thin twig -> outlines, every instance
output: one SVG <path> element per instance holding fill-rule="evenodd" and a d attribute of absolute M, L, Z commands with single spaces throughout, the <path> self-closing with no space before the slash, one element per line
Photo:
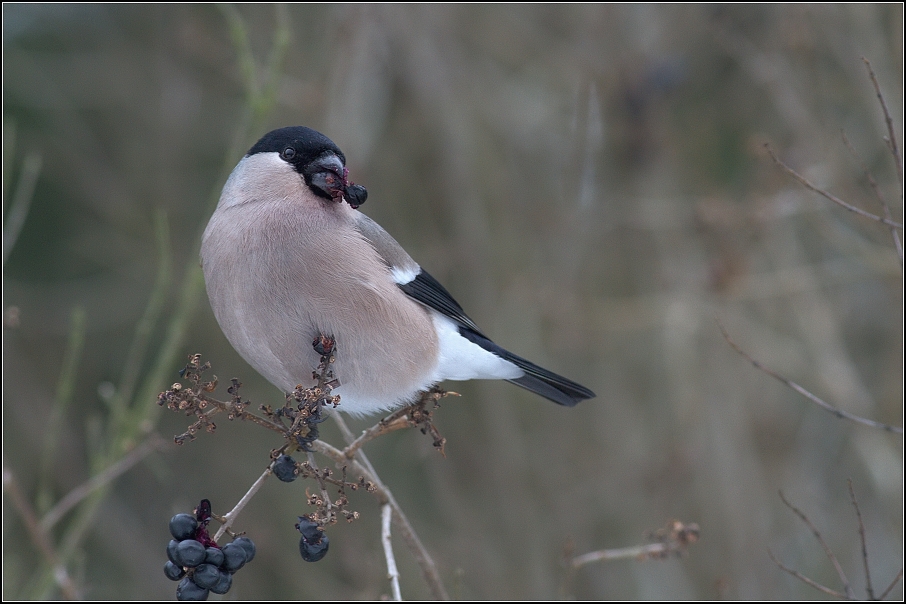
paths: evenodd
<path fill-rule="evenodd" d="M 774 378 L 815 403 L 822 408 L 830 412 L 839 418 L 848 420 L 878 429 L 900 434 L 904 433 L 902 428 L 860 417 L 839 409 L 833 405 L 824 401 L 801 386 L 768 368 L 745 352 L 731 339 L 719 320 L 718 325 L 725 339 L 734 350 L 744 357 L 757 368 Z"/>
<path fill-rule="evenodd" d="M 573 558 L 570 563 L 573 567 L 578 568 L 594 562 L 624 559 L 639 559 L 658 558 L 668 554 L 676 550 L 670 544 L 664 543 L 653 543 L 648 544 L 619 548 L 607 549 L 590 552 Z"/>
<path fill-rule="evenodd" d="M 899 581 L 902 579 L 904 573 L 904 569 L 901 569 L 891 583 L 885 590 L 878 598 L 879 601 L 885 600 L 886 598 Z"/>
<path fill-rule="evenodd" d="M 319 484 L 321 492 L 321 496 L 325 504 L 328 514 L 328 520 L 332 522 L 335 515 L 333 511 L 333 503 L 330 494 L 329 494 L 324 480 L 319 470 L 315 460 L 314 453 L 311 451 L 306 452 L 308 461 L 309 464 L 314 471 L 315 477 Z"/>
<path fill-rule="evenodd" d="M 264 483 L 264 481 L 273 473 L 269 465 L 262 474 L 234 507 L 233 509 L 224 516 L 225 522 L 218 530 L 213 539 L 216 543 L 223 535 L 232 525 L 236 518 L 243 509 Z"/>
<path fill-rule="evenodd" d="M 407 517 L 393 496 L 392 492 L 384 486 L 364 452 L 360 450 L 356 453 L 358 460 L 352 460 L 353 467 L 358 471 L 365 470 L 377 487 L 383 503 L 388 503 L 393 507 L 394 515 L 402 536 L 422 571 L 423 577 L 436 600 L 449 600 L 450 598 L 444 586 L 435 562 L 422 543 Z M 328 454 L 327 447 L 317 447 L 327 444 L 317 440 L 313 445 L 318 451 L 330 456 L 340 464 L 349 463 L 342 451 L 329 447 L 332 451 Z M 346 442 L 351 443 L 355 441 L 355 437 L 339 413 L 333 416 Z"/>
<path fill-rule="evenodd" d="M 286 436 L 286 429 L 278 424 L 272 422 L 253 413 L 244 410 L 237 415 L 238 418 L 255 423 L 261 426 L 280 433 Z M 221 411 L 233 412 L 233 410 L 230 404 L 208 398 L 208 400 L 222 406 Z"/>
<path fill-rule="evenodd" d="M 251 422 L 280 434 L 285 437 L 288 437 L 286 427 L 250 412 L 243 409 L 236 409 L 232 403 L 218 400 L 206 395 L 199 395 L 197 398 L 205 403 L 210 404 L 210 408 L 196 415 L 200 421 L 206 420 L 218 413 L 225 412 L 233 415 L 234 419 L 239 419 Z M 189 436 L 188 432 L 176 437 L 178 442 L 179 438 Z"/>
<path fill-rule="evenodd" d="M 69 600 L 77 600 L 81 599 L 80 595 L 66 568 L 63 564 L 47 532 L 38 521 L 32 508 L 24 496 L 12 471 L 6 465 L 4 459 L 2 471 L 3 490 L 8 494 L 25 525 L 33 541 L 43 556 L 46 562 L 51 569 L 54 580 L 61 590 L 65 598 Z"/>
<path fill-rule="evenodd" d="M 819 188 L 797 172 L 782 162 L 770 146 L 767 143 L 765 146 L 773 161 L 805 187 L 848 210 L 866 218 L 883 223 L 889 226 L 902 229 L 904 224 L 871 213 L 856 207 L 848 203 L 828 192 Z"/>
<path fill-rule="evenodd" d="M 866 589 L 868 600 L 875 600 L 874 592 L 871 580 L 869 567 L 865 529 L 860 509 L 857 502 L 852 483 L 852 479 L 848 479 L 848 486 L 850 497 L 856 513 L 858 521 L 859 534 L 862 548 L 862 555 L 865 573 L 866 583 Z"/>
<path fill-rule="evenodd" d="M 158 435 L 154 434 L 114 464 L 70 491 L 49 511 L 43 517 L 40 522 L 42 530 L 50 530 L 64 515 L 92 493 L 110 483 L 142 460 L 154 451 L 163 450 L 168 443 Z"/>
<path fill-rule="evenodd" d="M 901 199 L 903 194 L 904 180 L 902 159 L 900 155 L 893 120 L 888 109 L 878 81 L 876 77 L 870 62 L 865 57 L 861 57 L 867 69 L 881 106 L 889 133 L 888 144 L 894 159 L 900 189 Z"/>
<path fill-rule="evenodd" d="M 787 567 L 774 556 L 770 549 L 768 549 L 768 554 L 771 560 L 781 569 L 803 582 L 820 591 L 841 599 L 854 600 L 854 597 L 849 597 L 844 594 L 824 586 L 794 570 Z"/>
<path fill-rule="evenodd" d="M 410 428 L 412 424 L 405 415 L 409 408 L 405 408 L 397 412 L 387 418 L 383 419 L 373 426 L 363 431 L 363 433 L 346 447 L 343 451 L 347 458 L 352 459 L 360 448 L 366 443 L 380 436 L 402 429 Z"/>
<path fill-rule="evenodd" d="M 883 194 L 870 169 L 855 149 L 844 132 L 842 132 L 842 137 L 845 145 L 850 151 L 854 157 L 861 165 L 871 188 L 874 192 L 881 205 L 886 219 L 891 219 L 892 217 L 889 206 Z M 896 251 L 901 265 L 901 270 L 903 269 L 904 261 L 902 242 L 895 227 L 890 226 L 889 229 L 891 233 Z"/>
<path fill-rule="evenodd" d="M 392 547 L 391 536 L 391 531 L 392 507 L 388 504 L 382 505 L 382 523 L 381 538 L 388 569 L 388 578 L 390 581 L 393 601 L 402 601 L 399 581 L 400 575 L 396 565 Z"/>
<path fill-rule="evenodd" d="M 826 555 L 834 567 L 843 585 L 846 599 L 856 599 L 849 582 L 839 562 L 817 528 L 804 513 L 790 503 L 780 490 L 779 495 L 784 504 L 796 514 L 810 529 L 824 550 Z"/>
<path fill-rule="evenodd" d="M 569 558 L 568 563 L 572 569 L 577 569 L 588 564 L 600 561 L 609 561 L 621 559 L 662 559 L 675 554 L 680 555 L 686 552 L 689 546 L 699 540 L 700 528 L 697 523 L 685 523 L 678 520 L 670 520 L 665 527 L 656 531 L 651 536 L 655 542 L 641 545 L 619 548 L 600 550 Z"/>

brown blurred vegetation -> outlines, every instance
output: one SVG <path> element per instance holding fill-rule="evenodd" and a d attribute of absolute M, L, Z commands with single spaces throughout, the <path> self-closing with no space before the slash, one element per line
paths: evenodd
<path fill-rule="evenodd" d="M 720 6 L 305 5 L 288 7 L 282 21 L 291 35 L 270 114 L 256 125 L 226 14 L 213 5 L 4 5 L 4 221 L 25 156 L 38 153 L 43 160 L 31 206 L 2 274 L 5 317 L 3 380 L 3 458 L 40 518 L 53 503 L 156 432 L 168 440 L 185 429 L 186 418 L 158 414 L 154 396 L 173 382 L 188 353 L 203 352 L 223 382 L 236 375 L 254 403 L 280 404 L 283 396 L 246 366 L 225 341 L 191 272 L 213 196 L 245 149 L 270 128 L 304 123 L 325 133 L 345 151 L 353 179 L 369 187 L 365 211 L 394 235 L 423 266 L 440 279 L 488 334 L 507 348 L 593 388 L 599 397 L 568 410 L 501 382 L 450 384 L 464 397 L 446 401 L 436 420 L 447 441 L 445 460 L 415 430 L 392 434 L 365 448 L 437 561 L 453 597 L 485 599 L 811 599 L 823 596 L 777 569 L 766 552 L 827 586 L 837 578 L 811 534 L 776 496 L 779 489 L 820 528 L 860 595 L 864 593 L 860 544 L 845 479 L 852 477 L 865 521 L 873 582 L 886 585 L 903 565 L 903 438 L 836 419 L 752 367 L 724 342 L 715 319 L 752 355 L 845 410 L 901 427 L 903 419 L 903 279 L 888 231 L 806 191 L 771 163 L 762 146 L 768 141 L 789 165 L 851 203 L 880 212 L 860 167 L 840 141 L 842 128 L 878 179 L 899 221 L 903 212 L 882 115 L 860 57 L 871 59 L 902 138 L 903 5 Z M 220 514 L 231 507 L 264 469 L 275 438 L 252 426 L 220 420 L 216 434 L 150 456 L 52 529 L 71 577 L 87 599 L 173 599 L 176 586 L 163 577 L 168 518 L 208 497 Z M 258 543 L 258 558 L 235 576 L 233 599 L 375 599 L 389 592 L 378 532 L 379 507 L 366 493 L 352 497 L 362 520 L 330 529 L 331 553 L 315 566 L 300 561 L 293 523 L 306 510 L 303 484 L 270 481 L 236 523 Z M 701 525 L 701 539 L 683 559 L 601 563 L 582 568 L 565 594 L 563 553 L 633 545 L 674 517 Z M 4 497 L 3 597 L 17 599 L 59 596 L 16 511 Z M 276 28 L 274 7 L 239 6 L 260 78 Z M 409 554 L 396 542 L 404 598 L 429 596 Z M 337 429 L 327 423 L 323 437 L 339 445 Z"/>

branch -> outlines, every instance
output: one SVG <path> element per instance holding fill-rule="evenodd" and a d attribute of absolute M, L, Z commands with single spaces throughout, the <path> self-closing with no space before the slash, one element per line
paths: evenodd
<path fill-rule="evenodd" d="M 820 532 L 814 525 L 806 515 L 793 505 L 786 499 L 780 490 L 779 495 L 784 504 L 790 509 L 809 527 L 824 550 L 826 555 L 834 567 L 843 585 L 846 599 L 855 599 L 854 594 L 847 578 L 841 566 L 830 548 L 823 538 Z"/>
<path fill-rule="evenodd" d="M 380 436 L 402 429 L 408 428 L 412 426 L 406 415 L 409 408 L 404 408 L 383 419 L 373 426 L 363 431 L 361 435 L 350 443 L 343 451 L 344 455 L 349 459 L 353 459 L 360 448 L 366 443 Z"/>
<path fill-rule="evenodd" d="M 871 213 L 851 205 L 830 193 L 819 188 L 780 160 L 768 143 L 765 147 L 773 160 L 778 165 L 785 171 L 796 179 L 804 186 L 846 209 L 859 215 L 895 228 L 903 229 L 903 224 Z"/>
<path fill-rule="evenodd" d="M 653 537 L 658 542 L 622 548 L 598 550 L 574 557 L 568 562 L 572 568 L 576 569 L 594 562 L 624 559 L 635 559 L 639 560 L 654 559 L 662 559 L 674 554 L 681 555 L 685 553 L 690 545 L 699 541 L 700 527 L 695 523 L 686 524 L 678 520 L 671 520 L 666 527 L 654 532 Z"/>
<path fill-rule="evenodd" d="M 7 467 L 4 459 L 2 472 L 3 488 L 10 497 L 15 508 L 18 512 L 32 540 L 39 550 L 52 570 L 53 578 L 62 591 L 65 598 L 69 600 L 77 600 L 82 599 L 65 566 L 62 562 L 47 532 L 38 521 L 35 513 L 22 493 L 17 481 L 11 469 Z"/>
<path fill-rule="evenodd" d="M 796 571 L 787 567 L 774 557 L 773 553 L 768 548 L 768 554 L 771 560 L 781 569 L 810 586 L 818 590 L 838 598 L 843 599 L 854 600 L 854 597 L 849 597 L 842 593 L 833 590 L 818 583 Z"/>
<path fill-rule="evenodd" d="M 768 368 L 741 349 L 730 337 L 720 322 L 718 320 L 718 326 L 729 345 L 738 353 L 744 357 L 758 369 L 786 385 L 815 403 L 820 407 L 830 412 L 839 418 L 845 419 L 871 427 L 903 435 L 903 428 L 890 425 L 860 417 L 839 409 L 831 404 L 824 401 L 801 386 Z"/>
<path fill-rule="evenodd" d="M 888 130 L 888 144 L 894 159 L 901 195 L 902 198 L 904 182 L 902 159 L 900 155 L 896 137 L 894 124 L 888 109 L 877 79 L 870 63 L 864 56 L 862 59 L 865 64 L 880 103 Z"/>
<path fill-rule="evenodd" d="M 361 436 L 353 440 L 350 432 L 349 436 L 350 442 L 343 452 L 350 460 L 364 444 L 380 436 L 405 428 L 420 427 L 423 434 L 430 434 L 434 441 L 433 445 L 443 456 L 446 440 L 433 424 L 433 413 L 427 409 L 430 402 L 435 408 L 439 406 L 439 400 L 448 396 L 460 396 L 458 393 L 444 390 L 436 386 L 422 392 L 416 403 L 398 410 L 364 431 Z"/>
<path fill-rule="evenodd" d="M 382 523 L 381 538 L 388 569 L 388 577 L 390 581 L 393 601 L 402 601 L 399 580 L 400 575 L 396 565 L 391 542 L 391 531 L 392 507 L 388 504 L 382 505 Z"/>
<path fill-rule="evenodd" d="M 867 165 L 852 145 L 843 131 L 842 133 L 843 141 L 854 157 L 861 165 L 871 188 L 874 192 L 880 203 L 884 212 L 885 218 L 891 219 L 892 217 L 889 206 L 874 177 Z M 901 266 L 903 270 L 904 260 L 902 243 L 895 227 L 890 226 L 889 229 L 893 238 L 894 244 Z"/>
<path fill-rule="evenodd" d="M 441 579 L 439 572 L 433 559 L 418 537 L 405 514 L 389 490 L 383 485 L 365 454 L 360 450 L 357 454 L 359 460 L 352 460 L 353 467 L 358 471 L 367 474 L 376 486 L 376 491 L 382 503 L 390 504 L 393 509 L 395 518 L 403 538 L 421 569 L 424 579 L 430 588 L 435 599 L 442 600 L 450 599 Z M 321 441 L 315 441 L 312 446 L 319 452 L 334 458 L 340 464 L 350 463 L 343 453 Z M 333 416 L 346 441 L 351 443 L 356 439 L 339 413 Z"/>
<path fill-rule="evenodd" d="M 166 443 L 161 437 L 155 434 L 149 438 L 116 463 L 73 489 L 66 495 L 42 518 L 40 525 L 43 530 L 49 530 L 70 510 L 92 493 L 108 484 L 127 471 L 154 451 L 163 450 Z"/>
<path fill-rule="evenodd" d="M 673 550 L 669 544 L 661 543 L 655 543 L 651 544 L 641 545 L 620 548 L 599 550 L 587 553 L 574 558 L 569 562 L 573 567 L 578 568 L 594 562 L 624 559 L 636 559 L 640 560 L 662 558 L 670 554 Z"/>
<path fill-rule="evenodd" d="M 306 454 L 309 465 L 314 471 L 313 473 L 315 478 L 318 482 L 320 487 L 322 499 L 326 508 L 327 520 L 330 524 L 335 521 L 336 514 L 333 510 L 333 502 L 329 493 L 328 493 L 324 478 L 322 474 L 318 469 L 313 452 L 309 451 Z"/>
<path fill-rule="evenodd" d="M 270 466 L 268 466 L 259 478 L 255 482 L 240 500 L 233 509 L 224 516 L 224 522 L 213 538 L 216 543 L 230 528 L 238 515 L 244 508 L 250 500 L 260 489 L 264 482 L 272 473 Z"/>
<path fill-rule="evenodd" d="M 878 600 L 884 600 L 889 594 L 899 581 L 902 579 L 904 571 L 901 569 L 891 583 L 885 590 L 878 598 Z"/>
<path fill-rule="evenodd" d="M 855 509 L 858 521 L 859 534 L 862 550 L 862 555 L 866 581 L 866 589 L 869 600 L 875 600 L 874 592 L 871 580 L 868 560 L 867 545 L 865 533 L 865 529 L 860 509 L 856 499 L 852 483 L 852 479 L 848 479 L 848 488 L 851 501 Z"/>

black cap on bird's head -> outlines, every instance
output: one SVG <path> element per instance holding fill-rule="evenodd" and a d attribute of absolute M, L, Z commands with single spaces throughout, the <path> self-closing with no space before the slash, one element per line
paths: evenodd
<path fill-rule="evenodd" d="M 345 155 L 330 139 L 315 130 L 301 126 L 294 126 L 277 129 L 266 134 L 248 151 L 248 156 L 260 153 L 276 153 L 296 171 L 300 174 L 313 193 L 323 198 L 339 202 L 347 201 L 351 207 L 357 208 L 367 200 L 367 190 L 362 186 L 349 182 Z"/>

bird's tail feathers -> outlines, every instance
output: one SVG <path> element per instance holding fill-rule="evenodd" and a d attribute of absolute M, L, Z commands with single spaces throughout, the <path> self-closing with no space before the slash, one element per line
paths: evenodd
<path fill-rule="evenodd" d="M 580 401 L 596 397 L 595 393 L 583 386 L 564 377 L 554 373 L 508 351 L 482 335 L 468 329 L 460 328 L 460 334 L 477 345 L 514 364 L 526 373 L 520 378 L 506 380 L 546 398 L 560 405 L 571 407 L 577 405 Z"/>

